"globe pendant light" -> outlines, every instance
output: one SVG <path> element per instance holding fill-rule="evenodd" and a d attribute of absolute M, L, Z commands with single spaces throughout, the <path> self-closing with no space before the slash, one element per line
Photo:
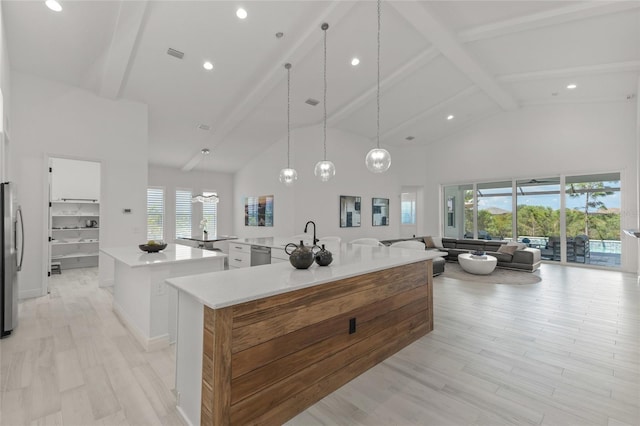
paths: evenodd
<path fill-rule="evenodd" d="M 285 67 L 287 71 L 287 167 L 280 170 L 279 178 L 280 182 L 288 186 L 292 186 L 297 178 L 297 174 L 296 170 L 290 167 L 290 74 L 291 64 L 286 62 Z"/>
<path fill-rule="evenodd" d="M 324 69 L 323 73 L 324 77 L 324 97 L 323 101 L 324 113 L 323 137 L 324 153 L 323 161 L 319 161 L 316 165 L 314 171 L 315 176 L 319 177 L 321 181 L 325 182 L 331 179 L 335 174 L 335 167 L 333 163 L 327 160 L 326 149 L 327 118 L 327 108 L 326 104 L 327 84 L 326 70 L 327 56 L 327 30 L 330 26 L 326 23 L 322 23 L 321 28 L 324 32 Z"/>
<path fill-rule="evenodd" d="M 365 159 L 366 166 L 372 173 L 381 173 L 385 172 L 390 168 L 391 162 L 391 158 L 389 153 L 387 150 L 380 148 L 380 45 L 381 11 L 381 1 L 378 0 L 377 5 L 378 26 L 377 33 L 377 132 L 376 136 L 377 140 L 377 147 L 369 151 Z"/>

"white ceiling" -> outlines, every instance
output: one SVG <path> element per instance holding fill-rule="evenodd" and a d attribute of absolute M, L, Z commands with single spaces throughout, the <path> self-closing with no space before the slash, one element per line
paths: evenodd
<path fill-rule="evenodd" d="M 201 147 L 213 149 L 205 167 L 232 173 L 286 134 L 286 62 L 292 62 L 292 128 L 323 122 L 322 103 L 315 107 L 303 103 L 308 97 L 322 101 L 323 34 L 319 24 L 328 21 L 328 125 L 374 139 L 376 134 L 376 1 L 61 1 L 63 12 L 55 13 L 46 8 L 43 1 L 2 1 L 12 69 L 86 88 L 104 97 L 142 102 L 149 105 L 150 163 L 187 169 L 196 165 Z M 433 143 L 469 124 L 504 111 L 539 104 L 625 101 L 637 91 L 640 68 L 640 1 L 589 2 L 545 1 L 383 1 L 381 41 L 381 142 L 388 147 Z M 168 47 L 185 52 L 182 61 L 166 54 Z M 240 21 L 234 13 L 240 5 L 248 11 L 248 19 Z M 209 73 L 202 68 L 203 60 L 211 60 L 216 68 Z M 354 55 L 362 61 L 356 68 L 349 64 Z M 197 129 L 199 123 L 211 125 L 210 132 Z M 565 89 L 570 82 L 579 86 L 573 91 Z M 294 141 L 298 150 L 309 141 Z M 278 31 L 286 34 L 280 40 L 274 36 Z"/>

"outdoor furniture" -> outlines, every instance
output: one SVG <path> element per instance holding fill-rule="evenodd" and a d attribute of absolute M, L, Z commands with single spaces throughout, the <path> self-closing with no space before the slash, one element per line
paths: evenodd
<path fill-rule="evenodd" d="M 579 262 L 586 263 L 588 258 L 590 257 L 590 250 L 589 237 L 586 235 L 578 235 L 573 239 L 574 253 L 574 261 Z"/>

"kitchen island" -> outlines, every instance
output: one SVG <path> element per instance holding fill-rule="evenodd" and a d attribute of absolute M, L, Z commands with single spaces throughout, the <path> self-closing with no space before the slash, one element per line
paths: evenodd
<path fill-rule="evenodd" d="M 106 248 L 99 250 L 115 260 L 113 295 L 113 310 L 141 344 L 148 351 L 164 347 L 175 341 L 177 316 L 177 294 L 175 289 L 166 286 L 165 279 L 223 270 L 226 254 L 216 251 L 210 251 L 170 243 L 163 251 L 155 253 L 146 253 L 134 246 Z"/>
<path fill-rule="evenodd" d="M 334 253 L 334 262 L 328 267 L 313 266 L 307 270 L 295 270 L 288 262 L 166 280 L 178 290 L 178 334 L 176 352 L 176 386 L 179 410 L 189 424 L 281 424 L 306 408 L 433 329 L 432 260 L 440 253 L 343 244 Z"/>

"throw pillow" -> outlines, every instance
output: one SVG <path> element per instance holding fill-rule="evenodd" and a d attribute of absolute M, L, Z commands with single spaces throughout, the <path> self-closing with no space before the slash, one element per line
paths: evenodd
<path fill-rule="evenodd" d="M 424 237 L 424 240 L 425 246 L 427 249 L 432 248 L 436 248 L 436 246 L 431 236 L 426 236 L 428 237 Z"/>
<path fill-rule="evenodd" d="M 515 246 L 516 248 L 516 250 L 522 250 L 526 248 L 527 246 L 526 244 L 518 242 L 510 242 L 506 244 L 509 246 Z"/>
<path fill-rule="evenodd" d="M 509 254 L 513 255 L 514 253 L 518 248 L 518 247 L 519 246 L 506 244 L 507 245 L 501 245 L 498 249 L 498 253 L 502 253 Z"/>
<path fill-rule="evenodd" d="M 442 237 L 435 237 L 435 235 L 432 239 L 436 248 L 443 248 Z"/>

